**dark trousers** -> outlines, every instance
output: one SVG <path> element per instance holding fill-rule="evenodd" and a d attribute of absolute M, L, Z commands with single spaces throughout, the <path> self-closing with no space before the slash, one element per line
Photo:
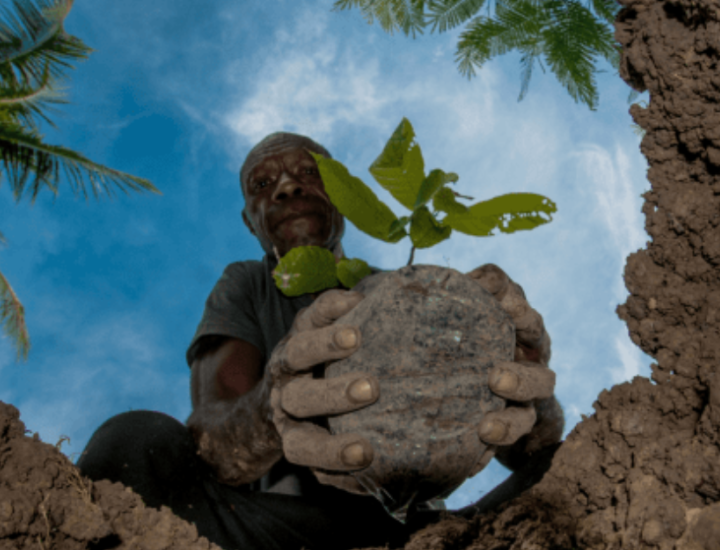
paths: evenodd
<path fill-rule="evenodd" d="M 410 528 L 393 519 L 374 498 L 354 495 L 331 487 L 324 487 L 321 496 L 296 496 L 250 491 L 247 486 L 233 487 L 219 483 L 208 466 L 197 456 L 195 443 L 186 426 L 166 414 L 150 411 L 132 411 L 109 418 L 93 435 L 77 464 L 83 475 L 93 480 L 107 479 L 130 487 L 151 507 L 167 506 L 178 516 L 196 525 L 199 534 L 225 549 L 262 550 L 328 549 L 337 550 L 390 545 L 391 549 L 402 547 L 409 537 Z"/>

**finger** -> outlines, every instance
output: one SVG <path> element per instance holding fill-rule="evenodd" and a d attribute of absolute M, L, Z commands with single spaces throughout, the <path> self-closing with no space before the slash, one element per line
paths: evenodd
<path fill-rule="evenodd" d="M 335 289 L 331 289 L 322 294 L 309 306 L 297 314 L 294 323 L 294 328 L 300 332 L 328 326 L 354 308 L 365 296 L 358 292 Z"/>
<path fill-rule="evenodd" d="M 283 409 L 290 415 L 301 418 L 316 416 L 342 413 L 359 409 L 373 403 L 378 399 L 380 390 L 378 381 L 372 376 L 353 373 L 349 373 L 338 377 L 330 379 L 323 379 L 301 378 L 293 380 L 283 387 L 281 401 Z"/>
<path fill-rule="evenodd" d="M 372 461 L 374 454 L 372 447 L 364 438 L 351 434 L 344 434 L 332 435 L 318 425 L 303 423 L 282 434 L 283 450 L 286 458 L 289 462 L 300 465 L 332 471 L 352 471 L 362 469 L 369 465 Z"/>
<path fill-rule="evenodd" d="M 532 346 L 538 346 L 545 332 L 544 322 L 541 315 L 534 309 L 528 306 L 527 312 L 521 317 L 514 319 L 516 330 L 516 337 L 517 341 Z"/>
<path fill-rule="evenodd" d="M 480 439 L 489 444 L 501 446 L 511 445 L 524 435 L 530 432 L 536 420 L 536 413 L 534 407 L 511 407 L 501 411 L 488 413 L 478 427 L 478 435 Z"/>
<path fill-rule="evenodd" d="M 545 399 L 553 396 L 556 380 L 556 373 L 548 368 L 527 363 L 523 364 L 514 362 L 500 362 L 495 365 L 489 374 L 488 385 L 493 392 L 506 399 L 523 402 L 535 399 Z"/>
<path fill-rule="evenodd" d="M 330 326 L 294 334 L 288 341 L 282 353 L 282 366 L 286 369 L 292 371 L 301 371 L 326 361 L 345 358 L 353 353 L 361 346 L 361 334 L 358 328 L 347 325 L 339 325 L 337 326 Z"/>
<path fill-rule="evenodd" d="M 543 319 L 537 311 L 530 307 L 520 286 L 510 281 L 509 287 L 503 298 L 500 300 L 500 304 L 507 313 L 511 315 L 515 324 L 517 340 L 532 346 L 539 345 L 541 339 L 545 332 Z"/>
<path fill-rule="evenodd" d="M 478 461 L 474 466 L 468 477 L 473 477 L 476 475 L 486 467 L 495 455 L 496 451 L 495 446 L 489 446 L 481 456 Z"/>
<path fill-rule="evenodd" d="M 506 273 L 500 268 L 494 264 L 486 264 L 466 274 L 478 282 L 484 288 L 493 294 L 498 300 L 502 299 L 509 286 L 510 280 Z"/>
<path fill-rule="evenodd" d="M 330 473 L 317 470 L 312 471 L 320 483 L 333 486 L 354 494 L 367 495 L 368 491 L 354 476 L 343 473 Z"/>

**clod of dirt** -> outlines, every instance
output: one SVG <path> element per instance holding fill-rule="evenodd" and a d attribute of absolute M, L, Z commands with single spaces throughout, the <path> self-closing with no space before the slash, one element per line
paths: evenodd
<path fill-rule="evenodd" d="M 219 549 L 206 539 L 198 536 L 196 527 L 175 516 L 166 506 L 159 510 L 145 507 L 140 496 L 120 484 L 107 481 L 93 482 L 81 476 L 78 469 L 54 446 L 41 442 L 38 436 L 27 437 L 17 409 L 11 405 L 0 402 L 0 549 L 67 550 L 92 549 L 96 550 L 123 549 L 162 550 L 166 549 L 201 550 Z"/>
<path fill-rule="evenodd" d="M 403 510 L 415 500 L 422 502 L 452 491 L 476 470 L 479 459 L 488 448 L 478 437 L 477 428 L 486 413 L 503 409 L 506 402 L 488 389 L 488 372 L 497 362 L 512 361 L 515 347 L 515 329 L 513 321 L 491 294 L 471 278 L 453 269 L 434 266 L 412 265 L 393 272 L 380 273 L 366 278 L 353 289 L 366 295 L 359 304 L 334 324 L 359 326 L 363 340 L 361 348 L 350 357 L 328 364 L 325 373 L 326 379 L 359 372 L 373 374 L 380 383 L 380 399 L 375 403 L 360 410 L 329 418 L 329 428 L 334 433 L 354 433 L 364 436 L 373 447 L 374 457 L 370 466 L 354 474 L 355 478 L 390 511 Z"/>

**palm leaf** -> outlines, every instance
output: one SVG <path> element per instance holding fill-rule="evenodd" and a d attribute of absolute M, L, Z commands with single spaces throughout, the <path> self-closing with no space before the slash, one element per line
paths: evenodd
<path fill-rule="evenodd" d="M 6 335 L 10 337 L 16 347 L 17 359 L 21 359 L 26 360 L 30 349 L 30 343 L 24 316 L 24 308 L 10 285 L 4 276 L 0 271 L 0 323 Z"/>
<path fill-rule="evenodd" d="M 427 18 L 427 22 L 433 25 L 431 32 L 437 31 L 442 32 L 451 29 L 473 17 L 482 7 L 485 3 L 485 0 L 430 0 L 428 5 L 429 13 Z"/>
<path fill-rule="evenodd" d="M 19 122 L 33 129 L 38 128 L 32 115 L 37 115 L 44 119 L 50 126 L 57 127 L 47 116 L 44 111 L 57 111 L 50 104 L 64 104 L 69 103 L 62 98 L 62 88 L 53 88 L 49 70 L 46 70 L 43 80 L 39 82 L 37 88 L 20 87 L 4 82 L 0 86 L 0 120 Z"/>
<path fill-rule="evenodd" d="M 594 110 L 598 100 L 595 77 L 597 62 L 601 56 L 618 71 L 621 48 L 614 40 L 612 25 L 620 7 L 615 0 L 495 0 L 495 13 L 487 16 L 475 16 L 485 4 L 485 0 L 373 0 L 335 0 L 334 9 L 348 9 L 357 6 L 370 24 L 377 19 L 384 30 L 391 33 L 400 28 L 406 33 L 420 31 L 431 23 L 433 31 L 445 32 L 474 17 L 460 35 L 456 52 L 456 61 L 459 71 L 470 78 L 475 75 L 475 70 L 494 57 L 516 50 L 521 53 L 521 87 L 519 100 L 523 99 L 528 91 L 534 65 L 537 61 L 542 68 L 544 59 L 560 82 L 576 102 L 581 101 Z M 423 13 L 427 4 L 428 14 Z"/>
<path fill-rule="evenodd" d="M 36 88 L 35 83 L 43 80 L 44 74 L 48 69 L 53 78 L 61 77 L 65 68 L 73 68 L 69 61 L 86 58 L 91 51 L 81 40 L 65 33 L 63 23 L 72 6 L 73 0 L 35 0 L 39 7 L 28 1 L 13 0 L 14 11 L 6 7 L 0 9 L 0 79 L 5 83 L 11 83 L 16 86 Z"/>
<path fill-rule="evenodd" d="M 35 131 L 13 122 L 0 122 L 0 161 L 9 180 L 15 199 L 19 201 L 31 176 L 33 177 L 29 191 L 34 202 L 41 188 L 47 187 L 56 195 L 61 167 L 75 194 L 82 194 L 87 200 L 88 194 L 85 178 L 89 180 L 91 193 L 97 198 L 101 193 L 113 196 L 113 185 L 125 193 L 129 190 L 138 191 L 145 190 L 161 194 L 150 181 L 120 172 L 95 163 L 76 152 L 61 146 L 48 145 L 42 142 L 42 137 Z"/>
<path fill-rule="evenodd" d="M 518 99 L 520 102 L 524 97 L 528 90 L 533 68 L 540 52 L 538 47 L 526 49 L 520 61 L 522 69 L 521 72 L 521 90 Z"/>
<path fill-rule="evenodd" d="M 592 10 L 609 24 L 613 25 L 615 21 L 617 14 L 621 8 L 620 4 L 615 0 L 587 0 L 588 8 L 592 8 Z"/>
<path fill-rule="evenodd" d="M 535 50 L 542 25 L 538 6 L 534 3 L 529 1 L 518 1 L 509 5 L 498 3 L 495 19 L 479 15 L 469 24 L 467 30 L 460 34 L 456 56 L 461 73 L 469 77 L 475 75 L 474 66 L 481 67 L 484 63 L 492 58 L 506 53 L 514 49 L 527 50 Z"/>
<path fill-rule="evenodd" d="M 400 29 L 407 35 L 412 34 L 414 39 L 416 32 L 423 33 L 423 29 L 426 24 L 424 16 L 425 0 L 336 0 L 333 6 L 333 11 L 349 9 L 355 7 L 359 8 L 366 21 L 371 24 L 377 19 L 383 30 L 391 34 Z"/>
<path fill-rule="evenodd" d="M 535 61 L 542 63 L 543 57 L 557 78 L 576 102 L 582 101 L 592 110 L 596 109 L 598 95 L 595 77 L 598 57 L 603 57 L 617 68 L 619 61 L 619 48 L 615 43 L 610 29 L 604 20 L 610 8 L 604 0 L 593 0 L 593 9 L 603 11 L 600 19 L 577 0 L 498 0 L 494 18 L 477 16 L 460 36 L 456 57 L 460 72 L 470 77 L 475 74 L 475 67 L 480 67 L 491 58 L 515 50 L 521 51 L 521 88 L 519 100 L 523 99 L 527 92 Z"/>
<path fill-rule="evenodd" d="M 545 47 L 544 52 L 549 66 L 561 83 L 576 102 L 580 100 L 589 106 L 592 111 L 596 109 L 598 95 L 595 79 L 595 60 L 599 38 L 596 34 L 604 29 L 587 9 L 575 0 L 548 0 L 546 4 L 549 16 L 555 25 L 545 27 L 542 33 Z"/>

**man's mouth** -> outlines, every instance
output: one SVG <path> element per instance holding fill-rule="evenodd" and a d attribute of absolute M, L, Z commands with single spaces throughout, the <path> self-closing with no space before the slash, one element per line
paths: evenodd
<path fill-rule="evenodd" d="M 322 210 L 316 206 L 306 206 L 292 209 L 288 212 L 281 216 L 280 219 L 276 225 L 276 227 L 286 222 L 294 220 L 300 218 L 310 216 L 318 216 L 323 214 Z"/>

